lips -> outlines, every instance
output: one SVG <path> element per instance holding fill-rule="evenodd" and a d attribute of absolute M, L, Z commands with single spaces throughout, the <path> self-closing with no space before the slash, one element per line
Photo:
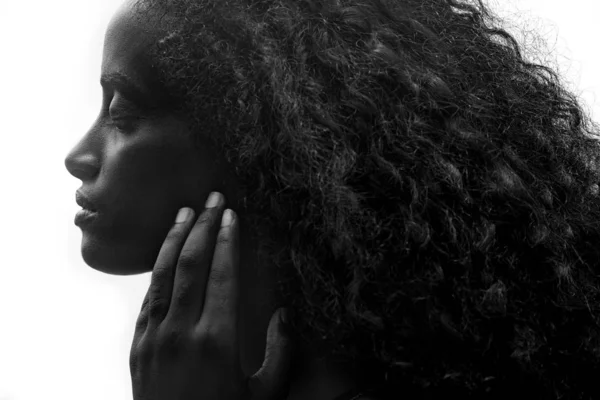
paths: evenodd
<path fill-rule="evenodd" d="M 90 211 L 95 212 L 98 210 L 97 209 L 93 203 L 84 195 L 81 192 L 77 191 L 76 194 L 76 203 L 84 209 Z"/>

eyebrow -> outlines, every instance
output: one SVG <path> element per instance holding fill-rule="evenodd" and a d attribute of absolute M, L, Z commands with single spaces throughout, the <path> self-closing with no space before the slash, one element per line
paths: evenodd
<path fill-rule="evenodd" d="M 126 98 L 142 106 L 149 108 L 155 107 L 156 105 L 152 100 L 152 96 L 149 90 L 144 87 L 139 85 L 132 79 L 126 75 L 121 73 L 111 73 L 102 75 L 100 79 L 100 83 L 103 88 L 111 88 L 117 91 Z"/>

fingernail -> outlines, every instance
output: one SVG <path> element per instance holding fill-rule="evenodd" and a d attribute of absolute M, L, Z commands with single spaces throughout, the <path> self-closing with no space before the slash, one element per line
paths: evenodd
<path fill-rule="evenodd" d="M 282 323 L 288 328 L 291 326 L 294 315 L 294 311 L 290 308 L 283 308 L 281 315 L 280 315 Z"/>
<path fill-rule="evenodd" d="M 281 322 L 284 324 L 289 324 L 289 310 L 285 308 L 281 310 L 280 314 Z"/>
<path fill-rule="evenodd" d="M 211 192 L 205 204 L 205 208 L 213 208 L 219 205 L 220 201 L 221 203 L 222 195 L 218 192 Z"/>
<path fill-rule="evenodd" d="M 186 221 L 191 217 L 192 211 L 190 208 L 185 207 L 180 209 L 176 217 L 176 223 L 182 223 Z"/>
<path fill-rule="evenodd" d="M 288 308 L 283 308 L 280 312 L 280 316 L 279 314 L 281 324 L 280 326 L 282 330 L 282 333 L 286 335 L 292 335 L 291 318 L 292 320 L 292 312 L 293 311 Z"/>
<path fill-rule="evenodd" d="M 231 225 L 233 218 L 233 211 L 229 209 L 227 209 L 223 214 L 221 223 L 221 227 L 226 227 L 230 225 Z"/>

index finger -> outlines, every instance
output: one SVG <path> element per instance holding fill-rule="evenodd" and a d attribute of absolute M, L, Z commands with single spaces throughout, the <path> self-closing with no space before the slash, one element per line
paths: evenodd
<path fill-rule="evenodd" d="M 147 290 L 144 298 L 142 304 L 141 309 L 136 322 L 134 333 L 134 338 L 139 338 L 143 334 L 147 327 L 148 319 L 148 306 L 150 294 L 150 290 Z"/>
<path fill-rule="evenodd" d="M 155 327 L 162 323 L 170 308 L 175 270 L 176 263 L 185 240 L 193 225 L 194 210 L 185 206 L 180 211 L 174 224 L 167 235 L 160 250 L 152 272 L 151 281 L 148 291 L 147 312 L 150 326 Z"/>

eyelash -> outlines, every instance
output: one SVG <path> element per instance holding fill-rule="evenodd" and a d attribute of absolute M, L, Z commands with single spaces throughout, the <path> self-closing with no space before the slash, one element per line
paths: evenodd
<path fill-rule="evenodd" d="M 126 133 L 131 133 L 137 128 L 138 122 L 141 119 L 138 117 L 124 117 L 114 118 L 110 117 L 111 125 L 112 126 L 121 132 Z"/>
<path fill-rule="evenodd" d="M 108 100 L 107 105 L 108 105 L 107 114 L 110 126 L 125 134 L 132 133 L 137 128 L 139 120 L 143 119 L 137 114 L 137 108 L 133 107 L 126 99 L 121 99 L 118 94 L 116 94 Z M 115 96 L 119 97 L 115 101 Z M 116 104 L 113 103 L 116 101 Z"/>

